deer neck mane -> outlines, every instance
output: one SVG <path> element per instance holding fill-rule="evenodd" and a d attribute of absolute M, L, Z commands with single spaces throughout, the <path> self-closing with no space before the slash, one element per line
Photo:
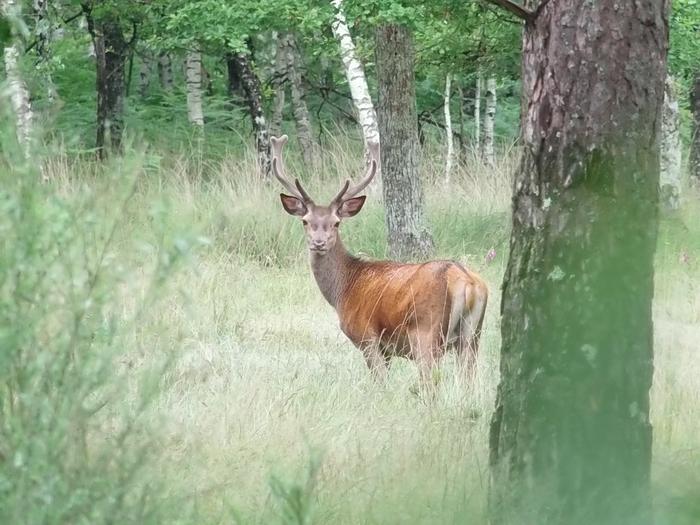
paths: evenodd
<path fill-rule="evenodd" d="M 310 257 L 311 266 L 313 274 L 321 292 L 330 305 L 337 308 L 341 296 L 352 277 L 353 267 L 358 260 L 350 254 L 344 246 L 340 238 L 338 238 L 333 248 L 326 253 L 322 254 L 311 252 Z"/>

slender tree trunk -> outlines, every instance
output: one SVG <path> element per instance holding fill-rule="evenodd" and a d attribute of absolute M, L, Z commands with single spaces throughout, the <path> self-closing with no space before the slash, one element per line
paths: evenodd
<path fill-rule="evenodd" d="M 416 257 L 421 258 L 432 252 L 432 238 L 426 227 L 423 209 L 423 190 L 419 174 L 419 160 L 420 150 L 416 126 L 417 118 L 414 78 L 414 52 L 411 32 L 404 26 L 389 24 L 378 28 L 376 35 L 376 65 L 379 90 L 379 128 L 383 143 L 381 158 L 383 178 L 383 185 L 390 254 L 394 258 Z"/>
<path fill-rule="evenodd" d="M 91 12 L 87 10 L 86 15 L 88 28 L 93 40 L 96 58 L 97 117 L 96 146 L 98 157 L 103 158 L 107 155 L 106 145 L 108 140 L 113 151 L 121 152 L 124 120 L 125 80 L 125 69 L 127 53 L 127 45 L 119 21 L 109 16 L 104 16 L 98 23 L 94 20 Z"/>
<path fill-rule="evenodd" d="M 445 129 L 447 145 L 445 168 L 445 181 L 447 185 L 450 181 L 453 164 L 454 151 L 452 126 L 450 106 L 451 84 L 451 75 L 449 72 L 446 76 L 444 99 L 444 107 Z"/>
<path fill-rule="evenodd" d="M 304 162 L 309 168 L 313 168 L 316 164 L 316 144 L 313 135 L 310 117 L 306 100 L 306 94 L 302 74 L 302 66 L 301 55 L 295 38 L 289 33 L 287 37 L 288 52 L 286 53 L 287 59 L 287 74 L 290 84 L 291 101 L 296 125 L 297 136 Z"/>
<path fill-rule="evenodd" d="M 700 187 L 700 68 L 695 72 L 694 82 L 691 91 L 690 99 L 692 116 L 693 121 L 692 130 L 689 162 L 690 178 L 692 184 Z"/>
<path fill-rule="evenodd" d="M 375 110 L 372 102 L 362 64 L 357 57 L 354 44 L 347 24 L 342 5 L 342 0 L 330 0 L 336 12 L 332 26 L 333 32 L 340 45 L 341 57 L 350 89 L 352 98 L 358 115 L 358 119 L 362 129 L 365 145 L 380 143 L 380 137 Z"/>
<path fill-rule="evenodd" d="M 4 62 L 10 100 L 16 119 L 16 130 L 18 141 L 24 152 L 25 156 L 29 158 L 31 151 L 33 113 L 30 102 L 30 95 L 21 73 L 19 62 L 21 47 L 20 39 L 14 34 L 12 40 L 4 49 Z M 2 0 L 2 15 L 9 17 L 19 17 L 21 13 L 21 4 L 15 0 Z"/>
<path fill-rule="evenodd" d="M 187 52 L 186 59 L 186 78 L 187 96 L 188 118 L 189 122 L 201 130 L 204 125 L 204 120 L 202 104 L 202 59 L 200 49 L 194 49 Z"/>
<path fill-rule="evenodd" d="M 477 152 L 481 151 L 481 95 L 483 80 L 481 70 L 478 70 L 476 78 L 474 100 L 474 144 Z"/>
<path fill-rule="evenodd" d="M 53 30 L 51 21 L 48 12 L 48 0 L 33 0 L 33 6 L 35 21 L 35 27 L 36 49 L 43 69 L 42 74 L 46 88 L 47 99 L 50 105 L 53 105 L 57 97 L 57 90 L 50 71 L 51 48 L 51 44 L 53 37 Z"/>
<path fill-rule="evenodd" d="M 246 53 L 238 53 L 234 55 L 237 72 L 246 97 L 251 118 L 255 139 L 259 174 L 265 179 L 269 179 L 271 166 L 269 134 L 267 122 L 264 113 L 261 84 L 259 79 L 254 70 L 249 57 Z"/>
<path fill-rule="evenodd" d="M 484 119 L 483 148 L 483 158 L 487 165 L 494 166 L 495 162 L 494 149 L 494 125 L 496 109 L 496 79 L 490 75 L 486 82 L 486 91 L 485 102 L 486 102 Z"/>
<path fill-rule="evenodd" d="M 679 107 L 673 79 L 667 75 L 665 86 L 661 128 L 660 161 L 660 200 L 663 207 L 667 209 L 677 209 L 680 204 L 681 182 L 681 153 Z"/>
<path fill-rule="evenodd" d="M 151 83 L 151 81 L 153 70 L 153 63 L 151 55 L 145 55 L 141 57 L 139 72 L 139 94 L 142 99 L 147 97 Z"/>
<path fill-rule="evenodd" d="M 158 71 L 161 88 L 168 93 L 172 93 L 174 84 L 173 79 L 172 60 L 169 53 L 161 53 L 158 58 Z"/>
<path fill-rule="evenodd" d="M 523 156 L 515 179 L 510 253 L 502 290 L 502 323 L 501 376 L 490 434 L 490 502 L 493 524 L 551 523 L 613 525 L 652 524 L 650 482 L 652 430 L 649 418 L 649 394 L 653 369 L 652 309 L 654 258 L 658 221 L 659 132 L 668 37 L 664 2 L 558 0 L 544 4 L 535 20 L 525 26 L 523 46 Z"/>
<path fill-rule="evenodd" d="M 282 123 L 284 115 L 285 99 L 286 95 L 287 71 L 288 59 L 286 55 L 288 49 L 285 43 L 286 34 L 275 34 L 275 60 L 272 77 L 272 83 L 274 94 L 272 116 L 270 122 L 270 131 L 271 135 L 278 137 L 282 134 Z"/>
<path fill-rule="evenodd" d="M 458 163 L 463 163 L 466 146 L 465 141 L 465 109 L 464 105 L 465 95 L 461 80 L 458 84 L 458 106 L 459 110 L 458 117 L 458 125 L 459 129 L 458 142 L 459 151 L 458 149 L 457 159 Z"/>

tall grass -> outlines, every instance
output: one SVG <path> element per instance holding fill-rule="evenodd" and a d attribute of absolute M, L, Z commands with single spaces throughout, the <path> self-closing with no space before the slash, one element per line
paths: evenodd
<path fill-rule="evenodd" d="M 252 150 L 212 159 L 180 153 L 133 153 L 104 167 L 55 151 L 42 161 L 49 184 L 39 185 L 36 171 L 16 155 L 2 165 L 0 340 L 0 522 L 5 523 L 485 523 L 488 424 L 498 375 L 499 327 L 499 285 L 508 253 L 510 176 L 517 152 L 505 150 L 494 170 L 486 167 L 472 154 L 460 165 L 449 188 L 444 188 L 441 151 L 426 149 L 423 164 L 429 222 L 436 240 L 437 256 L 461 260 L 487 278 L 491 293 L 475 385 L 467 390 L 457 378 L 453 358 L 445 359 L 438 398 L 429 405 L 411 393 L 418 374 L 410 361 L 394 362 L 387 385 L 373 383 L 358 352 L 341 334 L 334 314 L 319 293 L 309 271 L 300 225 L 281 211 L 277 186 L 256 180 Z M 652 402 L 655 443 L 654 472 L 660 523 L 693 523 L 700 513 L 693 497 L 698 481 L 700 360 L 696 354 L 700 301 L 697 291 L 700 209 L 690 201 L 678 216 L 664 218 L 657 262 L 656 327 L 656 370 Z M 361 145 L 339 135 L 327 144 L 321 169 L 309 174 L 292 147 L 289 165 L 319 201 L 331 197 L 346 178 L 361 174 Z M 380 191 L 373 189 L 364 212 L 343 225 L 342 236 L 352 251 L 383 258 L 386 236 Z M 3 152 L 12 150 L 10 135 L 3 138 Z"/>

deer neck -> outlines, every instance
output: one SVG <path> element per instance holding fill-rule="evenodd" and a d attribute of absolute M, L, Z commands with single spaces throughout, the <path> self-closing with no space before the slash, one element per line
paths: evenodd
<path fill-rule="evenodd" d="M 336 308 L 343 292 L 350 277 L 350 270 L 351 264 L 354 259 L 344 246 L 339 237 L 333 248 L 324 254 L 320 254 L 311 252 L 310 256 L 311 266 L 315 279 L 324 297 L 330 305 Z"/>

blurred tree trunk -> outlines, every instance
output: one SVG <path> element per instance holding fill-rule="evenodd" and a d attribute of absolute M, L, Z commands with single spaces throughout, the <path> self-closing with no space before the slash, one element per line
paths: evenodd
<path fill-rule="evenodd" d="M 680 204 L 681 182 L 681 157 L 680 122 L 679 107 L 673 78 L 666 76 L 662 116 L 660 152 L 660 200 L 663 207 L 670 210 L 677 209 Z"/>
<path fill-rule="evenodd" d="M 18 141 L 23 149 L 25 156 L 29 157 L 31 152 L 30 148 L 31 144 L 33 121 L 33 113 L 30 101 L 30 95 L 22 74 L 19 62 L 21 51 L 21 40 L 14 30 L 10 43 L 4 47 L 4 63 L 7 80 L 10 101 L 16 118 L 16 130 Z M 19 18 L 21 14 L 21 4 L 15 0 L 1 0 L 2 15 L 11 18 Z"/>
<path fill-rule="evenodd" d="M 451 75 L 449 72 L 446 76 L 444 99 L 444 107 L 445 129 L 447 146 L 445 166 L 445 183 L 449 185 L 453 164 L 454 150 L 452 125 L 450 108 L 451 82 Z"/>
<path fill-rule="evenodd" d="M 108 14 L 103 14 L 99 20 L 94 20 L 90 6 L 84 5 L 85 14 L 89 31 L 93 41 L 96 57 L 97 118 L 96 147 L 98 157 L 103 158 L 107 155 L 106 144 L 108 140 L 112 151 L 120 152 L 122 148 L 122 138 L 124 122 L 125 78 L 125 69 L 128 47 L 123 34 L 119 20 Z"/>
<path fill-rule="evenodd" d="M 465 148 L 466 147 L 464 134 L 465 124 L 465 108 L 464 104 L 465 94 L 461 80 L 457 85 L 458 105 L 458 126 L 459 130 L 458 139 L 458 147 L 457 162 L 462 164 Z"/>
<path fill-rule="evenodd" d="M 270 122 L 270 132 L 272 136 L 279 137 L 282 133 L 282 123 L 284 115 L 285 100 L 286 96 L 287 66 L 288 59 L 286 58 L 287 48 L 284 44 L 285 35 L 277 33 L 274 37 L 275 39 L 275 59 L 272 76 L 272 84 L 274 93 L 272 115 Z"/>
<path fill-rule="evenodd" d="M 416 124 L 417 118 L 414 78 L 414 51 L 411 33 L 405 26 L 386 24 L 377 29 L 375 46 L 377 75 L 379 96 L 378 113 L 379 128 L 382 139 L 382 151 L 381 155 L 383 191 L 386 210 L 390 256 L 397 258 L 416 257 L 421 258 L 431 253 L 433 246 L 431 235 L 426 227 L 423 209 L 423 190 L 419 174 L 419 163 L 420 149 Z"/>
<path fill-rule="evenodd" d="M 301 54 L 294 36 L 291 33 L 286 35 L 286 43 L 288 50 L 286 54 L 287 58 L 287 75 L 290 85 L 291 101 L 296 125 L 297 137 L 301 150 L 303 159 L 307 167 L 312 168 L 316 165 L 316 153 L 317 147 L 313 135 L 310 117 L 306 100 L 306 92 L 302 76 L 303 67 L 301 58 Z"/>
<path fill-rule="evenodd" d="M 139 71 L 139 96 L 142 98 L 146 98 L 151 84 L 151 79 L 153 71 L 153 61 L 151 56 L 144 53 L 141 57 Z"/>
<path fill-rule="evenodd" d="M 161 87 L 166 93 L 171 93 L 174 85 L 173 80 L 172 60 L 169 53 L 161 53 L 158 58 L 158 71 Z"/>
<path fill-rule="evenodd" d="M 650 482 L 652 431 L 649 415 L 649 397 L 653 368 L 653 332 L 652 327 L 653 263 L 658 225 L 659 129 L 664 89 L 668 21 L 664 2 L 558 0 L 547 3 L 525 27 L 523 45 L 523 154 L 514 184 L 513 213 L 509 260 L 503 282 L 500 381 L 490 435 L 490 507 L 493 524 L 552 523 L 611 525 L 652 524 Z"/>
<path fill-rule="evenodd" d="M 477 152 L 481 152 L 481 95 L 483 80 L 480 68 L 477 73 L 476 81 L 475 85 L 474 102 L 474 144 Z"/>
<path fill-rule="evenodd" d="M 700 68 L 696 71 L 690 97 L 692 116 L 693 121 L 689 163 L 690 171 L 690 180 L 695 185 L 700 186 Z"/>
<path fill-rule="evenodd" d="M 53 80 L 50 68 L 51 54 L 51 45 L 53 38 L 53 25 L 49 16 L 48 9 L 48 0 L 33 0 L 32 4 L 34 13 L 35 25 L 36 50 L 40 60 L 43 69 L 42 74 L 46 88 L 47 98 L 49 105 L 53 105 L 57 97 L 57 90 Z"/>
<path fill-rule="evenodd" d="M 357 57 L 353 40 L 349 30 L 343 10 L 342 0 L 330 0 L 336 12 L 332 26 L 333 32 L 340 45 L 341 57 L 350 89 L 353 102 L 358 115 L 358 119 L 362 129 L 367 158 L 370 159 L 366 145 L 370 143 L 377 145 L 380 141 L 380 135 L 374 106 L 372 102 L 362 64 Z"/>
<path fill-rule="evenodd" d="M 204 120 L 202 102 L 202 59 L 201 52 L 197 48 L 187 52 L 186 59 L 186 83 L 187 95 L 188 121 L 199 129 L 203 128 Z"/>
<path fill-rule="evenodd" d="M 257 156 L 258 170 L 261 177 L 269 179 L 271 172 L 270 144 L 267 121 L 264 113 L 261 83 L 253 68 L 249 55 L 242 52 L 234 54 L 234 62 L 238 78 L 240 78 L 242 87 L 246 97 L 254 133 Z"/>
<path fill-rule="evenodd" d="M 482 146 L 482 157 L 487 165 L 493 167 L 495 163 L 494 146 L 494 127 L 497 101 L 496 94 L 496 80 L 494 76 L 489 76 L 486 82 L 484 125 L 483 141 Z"/>

